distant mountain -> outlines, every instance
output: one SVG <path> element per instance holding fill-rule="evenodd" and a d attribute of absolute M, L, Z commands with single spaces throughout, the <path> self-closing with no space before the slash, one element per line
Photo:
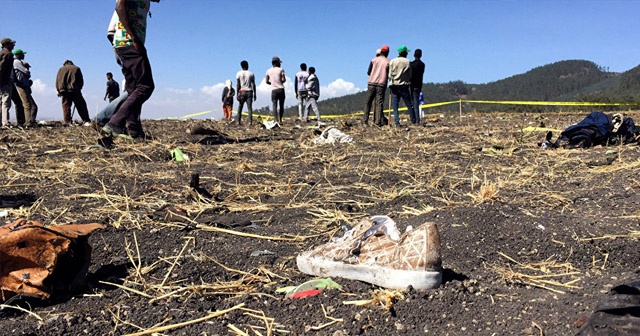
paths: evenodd
<path fill-rule="evenodd" d="M 605 72 L 593 62 L 580 60 L 571 60 L 558 62 L 535 68 L 525 73 L 482 85 L 474 86 L 471 95 L 472 99 L 499 100 L 533 100 L 552 101 L 560 97 L 579 92 L 584 88 L 603 81 L 612 76 Z"/>
<path fill-rule="evenodd" d="M 446 83 L 429 83 L 423 84 L 423 91 L 427 103 L 451 101 L 462 99 L 481 100 L 540 101 L 579 101 L 602 102 L 640 102 L 640 65 L 623 73 L 610 72 L 590 61 L 582 60 L 565 60 L 535 68 L 528 72 L 485 84 L 468 84 L 461 81 L 454 81 Z M 365 108 L 366 91 L 359 93 L 320 101 L 318 105 L 322 114 L 346 114 L 361 111 Z M 517 106 L 486 104 L 478 104 L 474 106 L 478 111 L 541 110 L 555 110 L 555 107 Z M 457 110 L 457 106 L 448 105 L 435 109 L 440 111 Z M 285 115 L 297 115 L 297 108 L 287 108 Z M 386 97 L 384 108 L 388 108 L 388 97 Z"/>

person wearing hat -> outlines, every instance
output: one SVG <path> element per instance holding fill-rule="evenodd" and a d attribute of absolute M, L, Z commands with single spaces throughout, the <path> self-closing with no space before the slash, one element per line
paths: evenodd
<path fill-rule="evenodd" d="M 56 79 L 56 87 L 58 94 L 58 96 L 62 98 L 63 122 L 65 126 L 70 126 L 73 120 L 72 119 L 71 106 L 74 104 L 83 122 L 84 126 L 90 126 L 90 119 L 86 102 L 81 91 L 84 85 L 83 75 L 80 68 L 75 65 L 71 60 L 66 60 L 58 71 Z"/>
<path fill-rule="evenodd" d="M 390 61 L 389 66 L 389 85 L 391 93 L 392 105 L 394 116 L 394 121 L 396 126 L 400 126 L 400 122 L 398 110 L 400 97 L 402 98 L 408 110 L 411 124 L 418 124 L 419 120 L 414 113 L 410 90 L 412 72 L 411 71 L 410 62 L 407 57 L 409 50 L 406 46 L 402 45 L 398 49 L 398 57 Z"/>
<path fill-rule="evenodd" d="M 272 111 L 275 121 L 281 124 L 284 113 L 285 92 L 284 88 L 284 84 L 286 81 L 285 73 L 281 66 L 282 61 L 276 55 L 272 59 L 272 68 L 269 69 L 266 74 L 266 83 L 272 86 L 272 93 L 271 97 L 272 103 Z"/>
<path fill-rule="evenodd" d="M 37 106 L 32 96 L 31 85 L 32 85 L 31 74 L 29 69 L 30 67 L 27 63 L 23 61 L 27 52 L 20 49 L 15 49 L 13 52 L 15 58 L 13 66 L 15 78 L 14 85 L 21 102 L 23 109 L 22 115 L 17 113 L 18 124 L 32 126 L 36 125 Z"/>
<path fill-rule="evenodd" d="M 0 51 L 0 106 L 2 115 L 1 118 L 1 122 L 3 127 L 9 126 L 9 111 L 11 107 L 11 98 L 13 90 L 13 85 L 14 73 L 13 69 L 14 57 L 12 51 L 15 45 L 16 41 L 9 38 L 4 38 L 0 40 L 0 44 L 2 48 Z"/>
<path fill-rule="evenodd" d="M 376 51 L 377 56 L 371 60 L 367 73 L 368 75 L 368 85 L 366 103 L 363 118 L 363 124 L 368 125 L 369 115 L 373 105 L 374 123 L 378 126 L 382 126 L 384 122 L 383 109 L 384 100 L 387 82 L 388 80 L 389 62 L 388 58 L 389 50 L 389 46 L 385 45 L 380 48 L 380 52 Z"/>
<path fill-rule="evenodd" d="M 141 123 L 141 113 L 143 104 L 150 98 L 155 88 L 151 66 L 145 45 L 146 40 L 147 16 L 149 16 L 150 2 L 159 2 L 159 0 L 117 0 L 115 11 L 118 17 L 117 28 L 113 36 L 113 44 L 116 53 L 121 62 L 122 69 L 126 82 L 125 88 L 129 95 L 102 130 L 106 135 L 128 138 L 146 138 Z"/>

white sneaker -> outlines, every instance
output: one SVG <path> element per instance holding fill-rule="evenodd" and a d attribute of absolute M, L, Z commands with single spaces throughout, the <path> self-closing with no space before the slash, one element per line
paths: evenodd
<path fill-rule="evenodd" d="M 426 223 L 393 239 L 394 234 L 397 230 L 394 221 L 385 216 L 375 216 L 361 221 L 343 237 L 300 254 L 296 259 L 297 265 L 301 272 L 312 275 L 324 277 L 339 277 L 367 282 L 386 288 L 404 290 L 410 285 L 417 290 L 438 288 L 442 281 L 442 274 L 439 231 L 434 223 Z"/>
<path fill-rule="evenodd" d="M 90 122 L 85 122 L 81 125 L 85 127 L 89 127 L 93 124 Z"/>

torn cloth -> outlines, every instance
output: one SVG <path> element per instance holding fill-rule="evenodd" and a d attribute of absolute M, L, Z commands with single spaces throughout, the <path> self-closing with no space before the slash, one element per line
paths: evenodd
<path fill-rule="evenodd" d="M 329 127 L 323 131 L 321 135 L 316 138 L 313 142 L 314 144 L 331 143 L 349 143 L 354 141 L 352 137 L 333 127 Z"/>

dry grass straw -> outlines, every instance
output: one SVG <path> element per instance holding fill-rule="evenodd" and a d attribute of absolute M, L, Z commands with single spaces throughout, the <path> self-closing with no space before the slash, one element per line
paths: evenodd
<path fill-rule="evenodd" d="M 499 191 L 499 187 L 501 184 L 496 182 L 488 181 L 486 173 L 485 173 L 483 182 L 476 193 L 468 193 L 467 195 L 472 198 L 474 202 L 479 204 L 481 203 L 490 202 L 496 199 L 498 195 Z M 472 191 L 474 184 L 474 179 L 472 176 Z"/>
<path fill-rule="evenodd" d="M 226 271 L 238 274 L 240 278 L 234 281 L 218 281 L 214 283 L 197 285 L 196 284 L 184 285 L 180 285 L 173 283 L 169 285 L 165 285 L 166 281 L 171 272 L 167 272 L 165 279 L 160 285 L 149 286 L 150 291 L 154 292 L 154 296 L 150 298 L 150 303 L 168 299 L 179 298 L 196 294 L 203 296 L 222 295 L 228 295 L 232 296 L 255 293 L 258 289 L 258 285 L 267 286 L 274 284 L 274 279 L 287 279 L 278 275 L 262 266 L 248 272 L 234 269 L 227 267 L 216 260 L 204 254 L 197 257 L 199 259 L 207 260 L 211 261 L 222 268 Z M 133 285 L 139 285 L 140 283 L 136 281 Z M 176 257 L 174 264 L 178 261 Z M 146 298 L 150 295 L 144 295 Z"/>
<path fill-rule="evenodd" d="M 578 271 L 568 262 L 560 263 L 550 260 L 540 262 L 524 264 L 519 262 L 500 251 L 498 254 L 509 261 L 515 264 L 518 269 L 523 271 L 515 271 L 509 266 L 505 267 L 497 266 L 493 267 L 494 271 L 500 274 L 507 283 L 511 283 L 522 284 L 544 289 L 551 291 L 555 293 L 564 294 L 565 292 L 556 288 L 578 289 L 582 287 L 574 285 L 582 279 L 576 276 L 582 273 Z M 563 282 L 552 279 L 566 278 L 567 276 L 573 279 Z"/>
<path fill-rule="evenodd" d="M 20 311 L 25 313 L 33 317 L 40 321 L 43 321 L 42 317 L 39 316 L 39 315 L 32 312 L 24 308 L 17 306 L 8 305 L 4 304 L 0 304 L 0 309 L 11 309 Z"/>
<path fill-rule="evenodd" d="M 343 304 L 347 305 L 351 305 L 362 306 L 369 305 L 377 307 L 382 308 L 388 311 L 392 308 L 394 303 L 400 300 L 404 299 L 404 295 L 401 291 L 382 289 L 376 289 L 370 293 L 372 297 L 371 299 L 363 300 L 347 301 L 343 301 Z"/>
<path fill-rule="evenodd" d="M 577 240 L 580 242 L 597 241 L 601 240 L 605 240 L 612 239 L 610 240 L 626 238 L 635 239 L 636 239 L 640 238 L 640 231 L 634 230 L 626 230 L 629 232 L 625 234 L 608 234 L 601 236 L 595 237 L 591 237 L 581 238 Z"/>
<path fill-rule="evenodd" d="M 188 321 L 165 326 L 151 328 L 134 333 L 124 335 L 126 336 L 139 336 L 146 335 L 155 334 L 195 324 L 203 322 L 213 318 L 219 317 L 244 307 L 244 302 L 231 308 L 210 313 L 206 316 Z"/>
<path fill-rule="evenodd" d="M 320 325 L 316 326 L 312 326 L 310 329 L 314 331 L 322 330 L 323 329 L 334 324 L 339 322 L 343 322 L 344 320 L 340 318 L 335 318 L 328 315 L 327 311 L 324 306 L 324 304 L 321 304 L 322 312 L 323 310 L 324 317 L 330 321 Z"/>
<path fill-rule="evenodd" d="M 195 239 L 191 237 L 185 237 L 185 242 L 176 256 L 169 258 L 163 258 L 165 262 L 169 262 L 169 266 L 161 282 L 145 276 L 159 263 L 143 267 L 136 234 L 134 234 L 132 242 L 125 240 L 125 249 L 130 262 L 133 266 L 134 271 L 125 281 L 123 285 L 100 281 L 102 283 L 111 285 L 124 290 L 132 294 L 141 296 L 149 300 L 149 304 L 163 300 L 180 299 L 186 299 L 195 295 L 203 296 L 220 295 L 232 296 L 257 293 L 259 286 L 270 286 L 276 283 L 274 279 L 284 280 L 288 279 L 273 272 L 262 266 L 249 272 L 233 269 L 204 254 L 196 255 L 190 255 L 186 253 L 188 247 L 194 244 Z M 169 278 L 174 274 L 180 261 L 186 258 L 192 258 L 201 262 L 209 261 L 220 267 L 225 271 L 239 275 L 238 280 L 228 281 L 219 280 L 213 283 L 203 284 L 189 284 L 179 280 L 177 281 L 169 282 Z M 228 313 L 234 310 L 242 308 L 245 304 L 240 304 L 230 309 L 212 313 L 204 317 L 185 322 L 164 326 L 159 326 L 147 329 L 142 328 L 121 319 L 118 314 L 112 312 L 113 319 L 119 324 L 126 324 L 142 330 L 130 335 L 145 335 L 158 333 L 202 322 Z M 271 334 L 275 326 L 273 319 L 269 319 L 262 314 L 262 319 L 265 323 L 267 334 Z M 231 324 L 227 327 L 240 335 L 242 331 Z M 285 330 L 279 326 L 279 330 Z M 252 314 L 256 314 L 255 310 Z"/>
<path fill-rule="evenodd" d="M 263 335 L 270 336 L 275 333 L 280 334 L 287 334 L 291 332 L 287 330 L 280 324 L 276 323 L 274 318 L 267 317 L 263 311 L 249 309 L 247 308 L 241 308 L 244 312 L 243 315 L 248 317 L 253 318 L 258 320 L 264 324 L 264 326 L 259 326 L 248 324 L 249 329 L 250 329 L 257 335 Z"/>

